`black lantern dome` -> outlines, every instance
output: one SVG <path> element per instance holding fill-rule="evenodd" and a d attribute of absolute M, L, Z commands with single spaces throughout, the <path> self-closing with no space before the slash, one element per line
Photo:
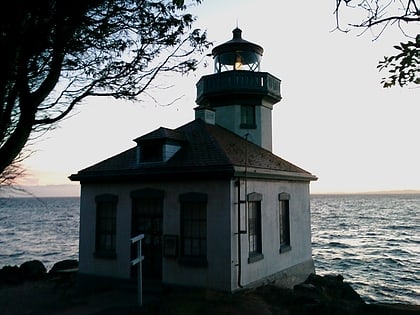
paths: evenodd
<path fill-rule="evenodd" d="M 202 77 L 197 84 L 197 96 L 196 103 L 201 106 L 208 106 L 213 108 L 224 106 L 234 106 L 238 104 L 244 105 L 261 106 L 271 107 L 281 99 L 280 90 L 280 80 L 266 72 L 260 72 L 260 64 L 264 49 L 261 46 L 243 39 L 242 32 L 238 27 L 232 31 L 233 35 L 232 39 L 213 48 L 212 53 L 215 63 L 215 73 L 208 75 Z"/>
<path fill-rule="evenodd" d="M 215 73 L 218 73 L 226 71 L 236 70 L 259 71 L 261 58 L 263 54 L 263 48 L 258 45 L 242 39 L 242 32 L 239 28 L 235 28 L 232 32 L 233 36 L 232 40 L 226 42 L 216 47 L 212 50 L 212 54 L 215 60 Z"/>

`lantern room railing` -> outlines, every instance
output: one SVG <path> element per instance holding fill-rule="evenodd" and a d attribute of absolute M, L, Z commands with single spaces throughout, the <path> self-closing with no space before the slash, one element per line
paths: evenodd
<path fill-rule="evenodd" d="M 214 96 L 219 96 L 223 94 L 254 94 L 269 97 L 276 102 L 281 99 L 280 88 L 281 80 L 266 72 L 238 71 L 225 71 L 227 72 L 218 73 L 202 77 L 197 84 L 197 103 L 200 104 L 205 99 Z"/>

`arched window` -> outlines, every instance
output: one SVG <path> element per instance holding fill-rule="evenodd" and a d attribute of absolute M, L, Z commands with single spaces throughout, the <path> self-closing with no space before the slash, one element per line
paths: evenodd
<path fill-rule="evenodd" d="M 96 229 L 95 252 L 95 257 L 108 258 L 116 258 L 116 218 L 118 197 L 116 195 L 108 194 L 103 194 L 95 197 L 96 205 Z"/>

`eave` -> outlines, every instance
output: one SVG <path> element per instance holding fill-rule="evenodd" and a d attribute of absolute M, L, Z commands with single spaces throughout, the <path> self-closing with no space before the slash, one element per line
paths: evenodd
<path fill-rule="evenodd" d="M 105 183 L 125 181 L 153 181 L 176 180 L 181 181 L 195 179 L 214 179 L 231 178 L 234 173 L 234 168 L 230 165 L 226 165 L 224 166 L 207 166 L 190 168 L 192 167 L 170 168 L 154 168 L 146 169 L 142 168 L 138 169 L 116 170 L 112 170 L 99 172 L 90 172 L 86 171 L 81 173 L 73 174 L 68 178 L 72 181 L 78 181 L 82 183 Z"/>
<path fill-rule="evenodd" d="M 290 172 L 286 171 L 274 170 L 259 168 L 247 168 L 243 166 L 235 167 L 234 176 L 239 177 L 244 177 L 258 179 L 286 180 L 295 181 L 315 181 L 318 179 L 316 176 L 309 173 L 301 172 Z"/>

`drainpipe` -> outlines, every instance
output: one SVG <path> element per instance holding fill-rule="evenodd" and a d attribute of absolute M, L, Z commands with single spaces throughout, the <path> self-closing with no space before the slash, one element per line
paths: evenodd
<path fill-rule="evenodd" d="M 237 284 L 239 288 L 244 288 L 241 284 L 242 263 L 241 254 L 241 234 L 247 234 L 247 227 L 245 230 L 241 230 L 241 204 L 244 203 L 245 205 L 245 221 L 246 227 L 248 223 L 247 214 L 248 216 L 247 202 L 246 197 L 247 199 L 248 173 L 248 143 L 249 132 L 244 137 L 246 141 L 245 146 L 245 166 L 244 189 L 244 194 L 245 192 L 244 200 L 241 200 L 241 184 L 240 177 L 238 177 L 235 183 L 237 187 L 237 207 L 238 223 L 237 221 L 238 227 L 237 235 L 238 245 L 238 262 L 236 265 L 238 268 L 238 282 Z"/>
<path fill-rule="evenodd" d="M 238 229 L 237 233 L 238 247 L 238 262 L 236 266 L 238 266 L 238 282 L 237 284 L 239 288 L 242 288 L 241 281 L 241 268 L 242 264 L 241 259 L 241 233 L 242 235 L 241 226 L 241 198 L 240 193 L 241 189 L 240 184 L 240 179 L 238 178 L 235 183 L 237 187 L 237 208 L 238 214 L 237 212 L 238 220 Z"/>
<path fill-rule="evenodd" d="M 248 213 L 247 204 L 247 193 L 248 180 L 247 176 L 248 170 L 248 143 L 249 132 L 244 137 L 246 141 L 245 146 L 245 167 L 244 190 L 245 196 L 243 202 L 241 199 L 241 184 L 239 176 L 236 182 L 238 191 L 237 192 L 238 198 L 237 202 L 238 208 L 238 233 L 237 231 L 238 239 L 238 265 L 237 263 L 238 269 L 238 288 L 244 288 L 241 284 L 241 273 L 242 269 L 241 254 L 241 234 L 247 234 L 247 228 L 243 232 L 241 229 L 241 204 L 244 203 L 245 205 L 245 223 L 247 227 L 248 222 L 247 217 Z"/>

